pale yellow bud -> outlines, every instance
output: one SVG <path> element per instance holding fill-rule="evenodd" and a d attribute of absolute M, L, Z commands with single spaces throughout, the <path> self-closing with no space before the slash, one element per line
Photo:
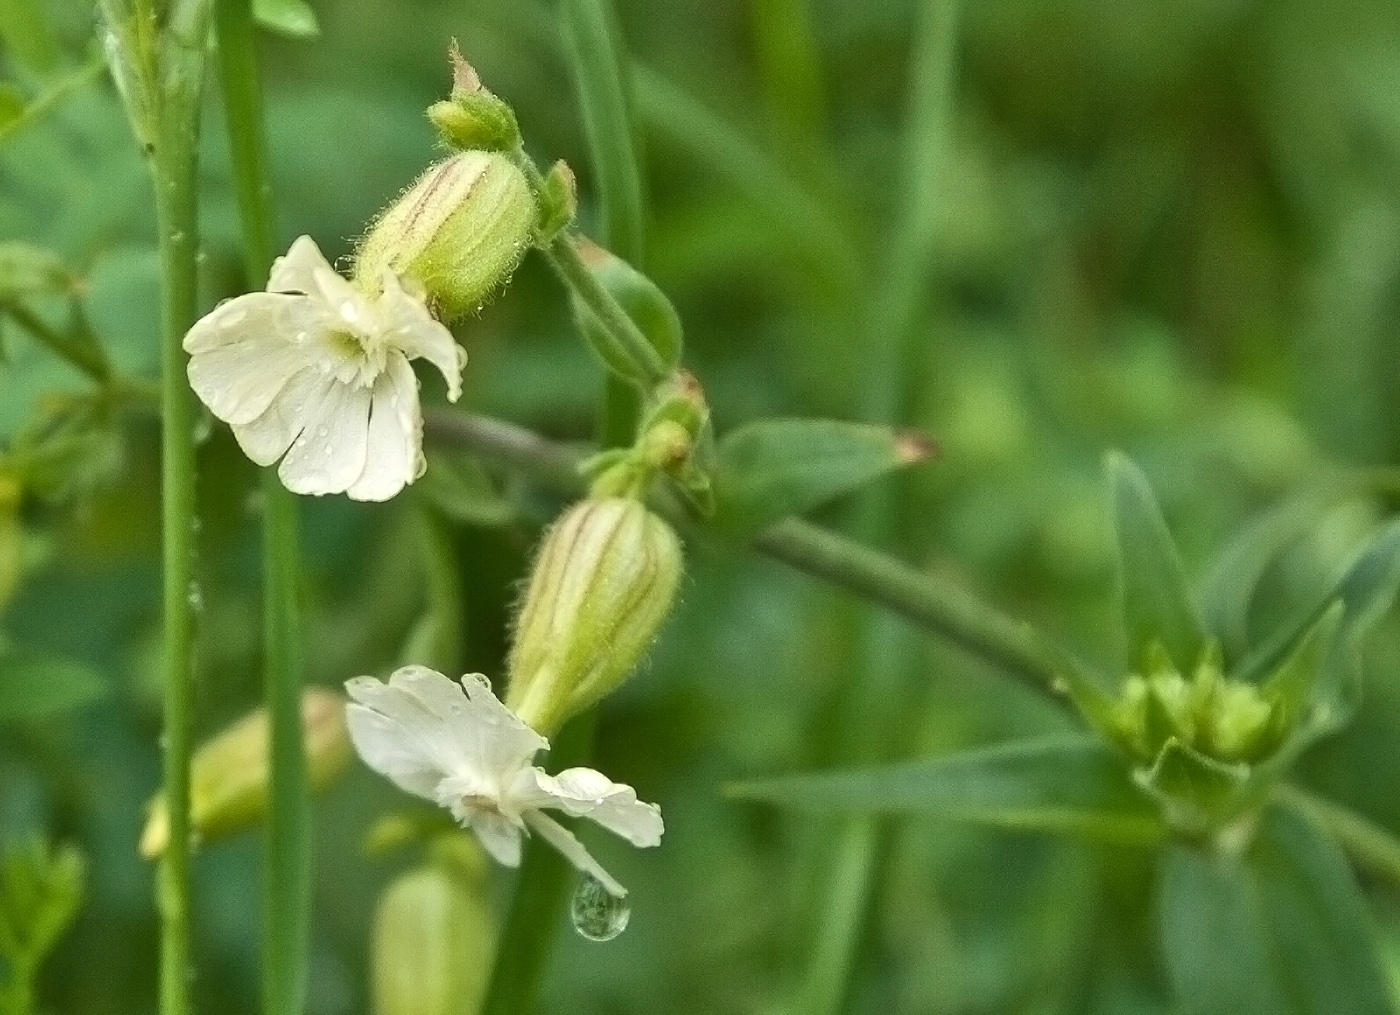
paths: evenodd
<path fill-rule="evenodd" d="M 615 689 L 641 660 L 671 610 L 684 568 L 680 542 L 668 524 L 635 499 L 620 497 L 586 499 L 572 507 L 549 531 L 538 555 L 517 624 L 511 658 L 507 704 L 535 729 L 548 736 L 568 719 Z"/>
<path fill-rule="evenodd" d="M 379 292 L 386 271 L 397 275 L 411 286 L 420 287 L 436 315 L 447 322 L 479 309 L 488 297 L 510 278 L 532 240 L 537 214 L 534 196 L 523 172 L 506 157 L 496 152 L 464 151 L 434 165 L 376 219 L 361 242 L 355 258 L 355 281 L 365 292 Z"/>
<path fill-rule="evenodd" d="M 434 863 L 401 875 L 383 892 L 375 915 L 371 959 L 373 1015 L 475 1015 L 484 999 L 496 948 L 496 923 L 481 882 Z"/>
<path fill-rule="evenodd" d="M 268 756 L 270 733 L 266 709 L 260 709 L 243 718 L 199 747 L 193 758 L 191 772 L 191 830 L 205 841 L 229 835 L 259 822 L 267 809 L 269 774 Z M 313 791 L 323 789 L 347 766 L 351 753 L 342 697 L 324 689 L 310 687 L 302 695 L 302 716 L 309 782 Z M 149 859 L 162 855 L 169 838 L 169 821 L 164 799 L 158 796 L 153 802 L 140 842 L 140 853 Z"/>

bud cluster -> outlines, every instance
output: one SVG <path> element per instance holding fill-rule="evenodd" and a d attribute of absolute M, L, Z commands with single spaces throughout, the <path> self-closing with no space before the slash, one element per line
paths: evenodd
<path fill-rule="evenodd" d="M 1159 665 L 1146 675 L 1132 674 L 1124 681 L 1116 709 L 1116 734 L 1121 745 L 1139 760 L 1149 763 L 1155 760 L 1170 739 L 1209 758 L 1223 763 L 1256 762 L 1274 753 L 1286 738 L 1291 723 L 1289 712 L 1279 700 L 1257 685 L 1225 678 L 1217 651 L 1209 651 L 1188 680 L 1162 653 Z"/>

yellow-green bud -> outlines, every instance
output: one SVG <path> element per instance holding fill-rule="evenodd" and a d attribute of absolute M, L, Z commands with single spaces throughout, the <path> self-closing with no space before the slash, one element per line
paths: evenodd
<path fill-rule="evenodd" d="M 19 585 L 23 561 L 23 531 L 19 516 L 21 489 L 17 481 L 6 473 L 0 471 L 0 610 L 4 609 Z"/>
<path fill-rule="evenodd" d="M 385 271 L 394 273 L 411 286 L 420 287 L 434 311 L 445 322 L 476 311 L 495 290 L 509 279 L 531 242 L 537 218 L 536 202 L 523 172 L 504 156 L 494 152 L 466 151 L 433 165 L 394 203 L 377 218 L 361 242 L 355 257 L 355 282 L 367 292 L 380 292 Z"/>
<path fill-rule="evenodd" d="M 396 878 L 380 898 L 374 922 L 371 962 L 373 1015 L 475 1015 L 483 1002 L 493 962 L 497 935 L 495 920 L 482 883 L 437 864 L 429 864 Z"/>
<path fill-rule="evenodd" d="M 671 610 L 684 567 L 680 542 L 671 527 L 637 500 L 621 497 L 586 499 L 569 509 L 547 534 L 537 558 L 516 627 L 510 663 L 507 704 L 531 726 L 549 736 L 568 718 L 593 704 L 617 687 L 641 660 Z"/>
<path fill-rule="evenodd" d="M 454 40 L 450 53 L 453 70 L 453 87 L 450 98 L 430 106 L 426 114 L 438 129 L 444 143 L 449 147 L 460 150 L 512 151 L 521 143 L 517 120 L 511 107 L 484 87 L 474 68 L 463 58 Z"/>
<path fill-rule="evenodd" d="M 539 243 L 546 244 L 553 240 L 556 235 L 573 222 L 576 216 L 578 203 L 576 176 L 563 159 L 555 162 L 544 178 L 539 196 L 540 206 Z"/>
<path fill-rule="evenodd" d="M 270 733 L 266 709 L 256 710 L 201 745 L 193 757 L 191 773 L 191 830 L 205 841 L 229 835 L 259 822 L 267 808 L 269 776 L 268 756 Z M 343 698 L 329 691 L 313 687 L 302 694 L 302 717 L 309 781 L 313 790 L 322 789 L 344 770 L 352 753 L 346 725 Z M 151 859 L 161 856 L 169 839 L 169 821 L 164 799 L 158 796 L 153 802 L 140 841 L 140 854 Z"/>

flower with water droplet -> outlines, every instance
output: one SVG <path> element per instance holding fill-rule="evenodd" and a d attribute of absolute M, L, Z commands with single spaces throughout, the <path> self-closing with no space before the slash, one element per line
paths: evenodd
<path fill-rule="evenodd" d="M 266 292 L 246 294 L 226 302 L 196 323 L 184 339 L 190 385 L 214 416 L 230 424 L 242 449 L 256 464 L 268 466 L 280 459 L 279 476 L 287 489 L 300 494 L 344 493 L 358 501 L 388 500 L 423 473 L 422 422 L 417 380 L 409 360 L 424 357 L 444 374 L 450 400 L 459 398 L 465 354 L 447 329 L 430 314 L 422 298 L 409 291 L 395 274 L 385 271 L 374 296 L 364 294 L 330 267 L 311 238 L 303 236 L 274 264 Z"/>
<path fill-rule="evenodd" d="M 635 791 L 589 768 L 571 768 L 552 776 L 530 762 L 539 751 L 548 749 L 549 743 L 500 702 L 482 676 L 467 675 L 459 686 L 440 673 L 417 665 L 396 670 L 387 684 L 369 676 L 352 679 L 345 686 L 353 701 L 347 707 L 347 718 L 353 745 L 365 762 L 407 792 L 445 806 L 462 825 L 471 829 L 497 862 L 513 867 L 520 864 L 523 834 L 537 833 L 578 869 L 597 880 L 613 897 L 623 898 L 627 891 L 601 867 L 572 833 L 543 811 L 550 809 L 590 819 L 638 847 L 658 846 L 664 829 L 659 807 L 638 801 Z"/>

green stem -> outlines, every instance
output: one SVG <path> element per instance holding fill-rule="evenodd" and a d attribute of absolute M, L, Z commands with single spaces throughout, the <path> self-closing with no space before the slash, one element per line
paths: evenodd
<path fill-rule="evenodd" d="M 263 497 L 265 703 L 270 723 L 270 801 L 264 841 L 262 979 L 264 1015 L 298 1015 L 305 1006 L 311 865 L 308 778 L 301 710 L 302 675 L 299 582 L 299 532 L 297 499 L 281 485 L 274 470 L 266 469 L 262 478 Z M 250 0 L 215 0 L 222 88 L 249 284 L 269 276 L 274 249 L 274 226 L 266 161 L 261 86 Z"/>
<path fill-rule="evenodd" d="M 794 518 L 782 521 L 756 534 L 748 545 L 757 552 L 829 582 L 906 618 L 919 628 L 943 637 L 1048 694 L 1063 667 L 1061 650 L 1026 623 L 1012 619 L 961 588 L 830 530 Z M 432 440 L 464 447 L 570 497 L 580 494 L 586 486 L 576 470 L 581 456 L 530 431 L 504 421 L 453 411 L 429 411 L 426 415 L 427 433 Z M 693 526 L 695 521 L 674 503 L 655 505 L 679 525 Z"/>
<path fill-rule="evenodd" d="M 489 989 L 478 1015 L 528 1015 L 535 1007 L 542 979 L 566 908 L 568 886 L 576 880 L 576 872 L 555 850 L 536 837 L 527 842 L 514 895 L 501 937 Z M 595 729 L 595 712 L 588 712 L 572 720 L 555 739 L 550 753 L 552 762 L 560 769 L 584 763 L 591 753 Z"/>
<path fill-rule="evenodd" d="M 556 238 L 543 255 L 569 289 L 590 308 L 646 378 L 648 385 L 655 386 L 668 378 L 669 372 L 663 359 L 615 298 L 601 285 L 588 268 L 573 235 L 565 233 Z"/>
<path fill-rule="evenodd" d="M 1386 881 L 1395 889 L 1400 889 L 1400 840 L 1386 829 L 1344 806 L 1290 784 L 1281 784 L 1273 790 L 1276 801 L 1313 821 L 1331 835 L 1357 864 Z"/>
<path fill-rule="evenodd" d="M 4 312 L 28 332 L 38 341 L 99 384 L 112 380 L 111 367 L 101 346 L 77 341 L 57 331 L 41 318 L 24 306 L 14 305 L 6 307 Z"/>
<path fill-rule="evenodd" d="M 85 87 L 97 79 L 106 68 L 105 60 L 96 57 L 87 64 L 56 82 L 34 100 L 27 105 L 21 114 L 0 128 L 0 145 L 5 143 L 29 127 L 39 122 L 71 94 Z"/>
<path fill-rule="evenodd" d="M 194 522 L 196 517 L 194 415 L 182 341 L 197 312 L 197 162 L 198 96 L 167 93 L 158 112 L 153 161 L 156 197 L 156 214 L 163 285 L 162 406 L 163 431 L 162 452 L 163 595 L 165 626 L 165 665 L 164 794 L 169 807 L 170 839 L 161 864 L 158 898 L 162 919 L 160 1010 L 163 1015 L 185 1015 L 189 1011 L 191 891 L 190 880 L 190 761 L 193 749 L 195 549 Z"/>

